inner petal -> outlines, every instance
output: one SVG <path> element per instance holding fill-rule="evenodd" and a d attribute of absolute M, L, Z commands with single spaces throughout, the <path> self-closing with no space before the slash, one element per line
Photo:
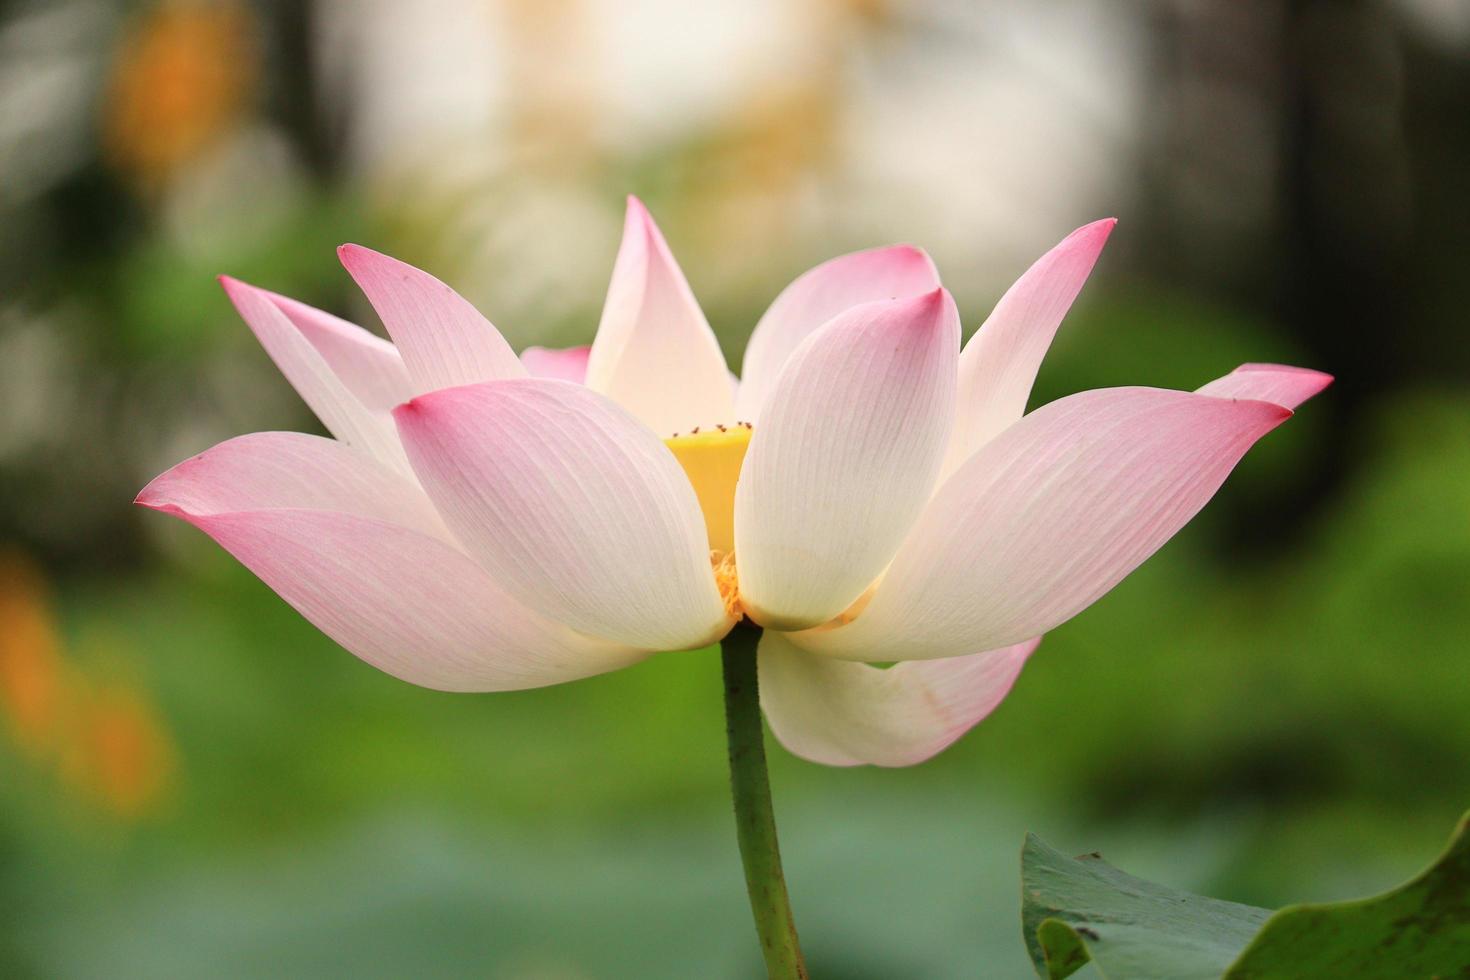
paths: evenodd
<path fill-rule="evenodd" d="M 703 512 L 711 551 L 725 557 L 734 550 L 734 502 L 736 485 L 752 432 L 749 422 L 705 428 L 697 428 L 688 433 L 676 434 L 664 441 L 683 468 L 697 496 Z"/>

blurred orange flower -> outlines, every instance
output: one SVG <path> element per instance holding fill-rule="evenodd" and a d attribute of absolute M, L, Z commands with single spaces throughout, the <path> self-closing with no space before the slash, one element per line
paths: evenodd
<path fill-rule="evenodd" d="M 120 817 L 135 818 L 147 814 L 161 798 L 173 771 L 173 747 L 152 706 L 138 690 L 120 683 L 99 688 L 79 698 L 71 769 L 84 791 Z"/>
<path fill-rule="evenodd" d="M 255 19 L 247 7 L 236 3 L 202 3 L 180 0 L 156 5 L 133 24 L 120 43 L 104 106 L 104 151 L 110 162 L 148 189 L 171 175 L 183 164 L 196 157 L 239 122 L 258 77 L 258 57 Z"/>
<path fill-rule="evenodd" d="M 43 588 L 38 575 L 30 566 L 15 556 L 0 555 L 0 709 L 17 744 L 30 754 L 42 754 L 53 742 L 58 725 L 62 683 L 61 672 L 60 641 L 46 607 Z"/>
<path fill-rule="evenodd" d="M 63 644 L 40 573 L 20 556 L 0 554 L 0 713 L 16 746 L 35 763 L 54 768 L 78 791 L 119 817 L 137 818 L 153 810 L 162 797 L 175 770 L 173 746 L 166 728 L 143 688 L 124 681 L 94 682 L 66 658 Z"/>

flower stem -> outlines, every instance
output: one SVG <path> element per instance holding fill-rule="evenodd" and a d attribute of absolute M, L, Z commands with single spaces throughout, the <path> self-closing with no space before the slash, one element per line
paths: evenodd
<path fill-rule="evenodd" d="M 756 649 L 762 631 L 747 621 L 737 625 L 721 643 L 730 772 L 738 839 L 749 899 L 770 980 L 805 980 L 808 976 L 800 948 L 781 864 L 764 748 L 764 739 L 759 702 Z"/>

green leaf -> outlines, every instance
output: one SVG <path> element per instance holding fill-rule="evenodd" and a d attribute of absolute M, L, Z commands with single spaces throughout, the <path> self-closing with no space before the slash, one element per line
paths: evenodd
<path fill-rule="evenodd" d="M 1377 896 L 1356 901 L 1288 906 L 1275 913 L 1226 974 L 1226 980 L 1271 980 L 1306 977 L 1373 978 L 1388 976 L 1412 978 L 1470 977 L 1470 816 L 1468 812 L 1459 822 L 1445 852 L 1432 866 L 1404 885 Z"/>
<path fill-rule="evenodd" d="M 1091 959 L 1102 976 L 1119 980 L 1268 980 L 1470 977 L 1470 816 L 1461 820 L 1444 854 L 1430 868 L 1406 884 L 1376 897 L 1347 902 L 1291 906 L 1274 912 L 1168 889 L 1123 873 L 1093 854 L 1071 859 L 1029 834 L 1023 852 L 1023 924 L 1028 948 L 1040 977 L 1062 980 Z"/>
<path fill-rule="evenodd" d="M 1177 891 L 1130 876 L 1103 861 L 1097 853 L 1070 859 L 1033 835 L 1028 834 L 1022 856 L 1023 894 L 1023 924 L 1029 950 L 1040 976 L 1055 980 L 1069 976 L 1092 958 L 1103 976 L 1122 980 L 1217 980 L 1271 914 L 1266 910 Z"/>

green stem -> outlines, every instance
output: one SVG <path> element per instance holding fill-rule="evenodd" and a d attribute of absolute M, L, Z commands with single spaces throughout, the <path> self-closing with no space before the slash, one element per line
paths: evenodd
<path fill-rule="evenodd" d="M 762 631 L 746 621 L 739 624 L 721 641 L 730 771 L 738 839 L 749 899 L 770 980 L 805 980 L 808 976 L 800 948 L 782 870 L 764 748 L 764 739 L 759 702 L 756 649 Z"/>

